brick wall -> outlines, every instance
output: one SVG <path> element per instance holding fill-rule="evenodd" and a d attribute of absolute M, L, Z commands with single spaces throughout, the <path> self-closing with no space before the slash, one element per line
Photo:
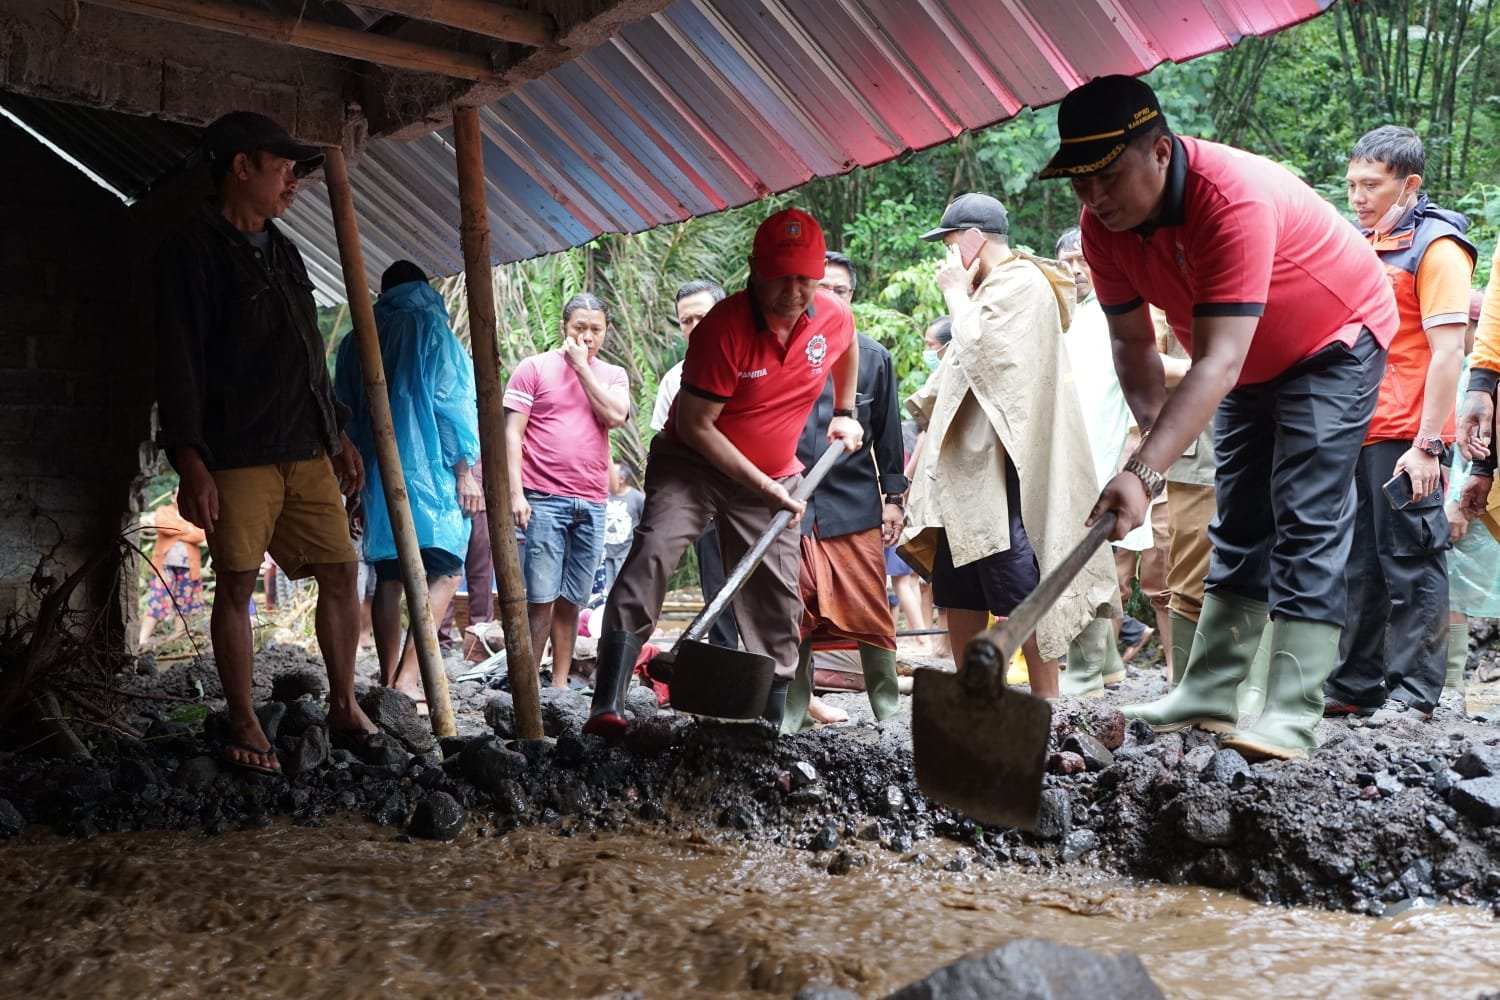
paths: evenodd
<path fill-rule="evenodd" d="M 29 584 L 37 570 L 59 581 L 117 535 L 133 516 L 133 488 L 140 469 L 140 444 L 149 437 L 149 344 L 139 317 L 144 265 L 138 228 L 125 206 L 10 122 L 0 124 L 0 293 L 0 616 L 36 606 Z M 74 603 L 96 606 L 120 598 L 110 580 L 95 580 Z"/>

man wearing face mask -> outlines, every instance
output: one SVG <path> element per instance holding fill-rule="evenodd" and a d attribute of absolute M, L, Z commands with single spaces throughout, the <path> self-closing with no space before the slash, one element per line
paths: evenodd
<path fill-rule="evenodd" d="M 979 192 L 956 198 L 924 239 L 943 242 L 947 253 L 935 278 L 953 318 L 951 343 L 938 370 L 905 405 L 928 432 L 914 470 L 901 556 L 931 578 L 934 603 L 945 609 L 952 655 L 962 658 L 967 643 L 987 626 L 990 615 L 1007 616 L 1081 539 L 1087 498 L 1097 486 L 1081 407 L 1070 376 L 1063 334 L 1077 302 L 1072 274 L 1058 262 L 1026 254 L 1008 246 L 1008 215 L 999 200 Z M 1049 698 L 1059 695 L 1057 661 L 1118 589 L 1107 554 L 1097 551 L 1023 645 L 1033 693 Z M 967 265 L 958 247 L 972 228 L 985 236 L 978 253 Z"/>
<path fill-rule="evenodd" d="M 1161 732 L 1196 726 L 1227 735 L 1223 743 L 1253 757 L 1301 757 L 1316 746 L 1314 728 L 1322 716 L 1322 684 L 1333 668 L 1348 603 L 1344 576 L 1355 510 L 1354 471 L 1399 318 L 1388 278 L 1370 245 L 1309 187 L 1280 165 L 1237 149 L 1171 133 L 1153 90 L 1137 79 L 1117 75 L 1095 79 L 1069 93 L 1058 110 L 1060 148 L 1040 176 L 1068 178 L 1082 206 L 1083 245 L 1110 328 L 1117 373 L 1144 437 L 1122 472 L 1105 485 L 1090 519 L 1116 512 L 1116 538 L 1144 520 L 1150 500 L 1165 488 L 1164 472 L 1211 419 L 1214 423 L 1218 512 L 1209 530 L 1213 545 L 1202 611 L 1179 683 L 1164 699 L 1123 709 Z M 1251 727 L 1239 731 L 1236 692 L 1249 670 L 1270 614 L 1270 664 L 1265 709 Z M 1148 303 L 1160 307 L 1193 363 L 1169 398 Z"/>
<path fill-rule="evenodd" d="M 793 207 L 773 214 L 757 230 L 749 259 L 750 285 L 714 307 L 692 333 L 684 362 L 681 387 L 663 432 L 653 439 L 645 473 L 646 502 L 632 547 L 620 571 L 605 611 L 599 640 L 595 692 L 586 731 L 615 741 L 624 735 L 623 701 L 642 645 L 654 630 L 670 577 L 686 548 L 712 518 L 717 524 L 725 563 L 732 566 L 744 557 L 779 509 L 793 512 L 793 527 L 806 505 L 792 498 L 803 468 L 796 449 L 806 419 L 831 375 L 834 403 L 825 436 L 851 452 L 859 450 L 864 435 L 856 414 L 857 365 L 852 314 L 842 300 L 818 287 L 825 272 L 826 243 L 818 222 Z M 800 609 L 798 532 L 787 529 L 778 536 L 733 603 L 745 650 L 770 656 L 777 670 L 764 713 L 767 723 L 781 727 L 788 684 L 797 671 Z"/>
<path fill-rule="evenodd" d="M 1445 551 L 1449 546 L 1449 525 L 1443 510 L 1442 470 L 1454 435 L 1453 401 L 1462 369 L 1464 338 L 1476 249 L 1464 236 L 1468 219 L 1432 204 L 1421 190 L 1425 159 L 1422 141 L 1410 128 L 1386 124 L 1365 134 L 1352 149 L 1346 175 L 1348 200 L 1358 223 L 1386 267 L 1402 320 L 1390 347 L 1376 406 L 1355 470 L 1357 501 L 1353 544 L 1347 567 L 1349 602 L 1338 665 L 1325 687 L 1325 715 L 1366 717 L 1364 725 L 1378 726 L 1401 718 L 1427 720 L 1436 705 L 1444 684 L 1447 652 L 1448 581 Z M 1381 488 L 1393 476 L 1408 483 L 1411 502 L 1397 508 Z"/>

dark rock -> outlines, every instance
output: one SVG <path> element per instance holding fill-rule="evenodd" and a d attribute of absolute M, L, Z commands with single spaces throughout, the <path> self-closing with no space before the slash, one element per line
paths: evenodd
<path fill-rule="evenodd" d="M 591 702 L 574 690 L 544 686 L 540 692 L 542 722 L 545 735 L 556 738 L 566 733 L 579 734 L 589 715 Z"/>
<path fill-rule="evenodd" d="M 1463 777 L 1470 779 L 1500 775 L 1500 747 L 1484 746 L 1476 746 L 1464 752 L 1453 765 L 1453 769 Z"/>
<path fill-rule="evenodd" d="M 523 755 L 533 767 L 545 766 L 550 763 L 554 750 L 553 742 L 545 739 L 535 740 L 522 740 L 518 739 L 506 743 L 505 747 Z"/>
<path fill-rule="evenodd" d="M 1218 804 L 1202 803 L 1188 807 L 1181 826 L 1183 834 L 1196 843 L 1204 845 L 1219 846 L 1228 845 L 1234 841 L 1233 820 L 1227 809 Z"/>
<path fill-rule="evenodd" d="M 830 825 L 825 825 L 809 842 L 807 846 L 809 850 L 816 852 L 826 851 L 836 849 L 842 842 L 836 830 Z"/>
<path fill-rule="evenodd" d="M 886 1000 L 946 1000 L 958 997 L 1012 997 L 1030 1000 L 1061 1000 L 1078 997 L 1109 997 L 1113 1000 L 1160 1000 L 1163 996 L 1133 952 L 1102 953 L 1039 939 L 1014 940 L 992 951 L 968 955 L 891 994 Z"/>
<path fill-rule="evenodd" d="M 906 804 L 906 797 L 904 791 L 896 785 L 888 785 L 885 790 L 882 804 L 885 815 L 893 817 L 900 815 Z"/>
<path fill-rule="evenodd" d="M 509 692 L 499 692 L 492 695 L 486 703 L 483 712 L 485 722 L 495 734 L 503 739 L 513 739 L 516 735 L 516 723 L 513 699 Z"/>
<path fill-rule="evenodd" d="M 175 783 L 178 787 L 190 792 L 199 792 L 211 785 L 218 775 L 219 771 L 216 761 L 209 756 L 197 756 L 186 761 L 178 770 L 175 776 Z"/>
<path fill-rule="evenodd" d="M 1041 794 L 1038 820 L 1035 833 L 1038 838 L 1046 841 L 1063 840 L 1071 829 L 1072 821 L 1071 800 L 1066 790 L 1061 788 L 1046 788 Z"/>
<path fill-rule="evenodd" d="M 1124 745 L 1128 725 L 1128 721 L 1121 711 L 1114 706 L 1096 703 L 1086 703 L 1079 712 L 1078 728 L 1097 739 L 1108 751 L 1113 751 Z"/>
<path fill-rule="evenodd" d="M 841 876 L 847 874 L 855 868 L 865 866 L 869 860 L 863 853 L 841 850 L 835 856 L 828 866 L 827 870 L 830 875 Z"/>
<path fill-rule="evenodd" d="M 682 716 L 662 713 L 649 718 L 638 719 L 630 725 L 625 734 L 624 745 L 631 752 L 639 754 L 657 754 L 682 745 L 692 724 L 689 720 Z"/>
<path fill-rule="evenodd" d="M 904 853 L 910 851 L 913 846 L 913 841 L 911 837 L 904 833 L 898 833 L 893 835 L 885 845 L 886 849 L 895 853 Z"/>
<path fill-rule="evenodd" d="M 273 700 L 263 704 L 256 709 L 256 714 L 269 743 L 274 746 L 277 740 L 280 724 L 286 713 L 286 705 L 282 702 Z"/>
<path fill-rule="evenodd" d="M 370 814 L 371 821 L 383 826 L 401 826 L 406 819 L 407 813 L 410 807 L 406 795 L 398 790 L 387 795 Z"/>
<path fill-rule="evenodd" d="M 966 871 L 969 866 L 968 860 L 964 856 L 960 855 L 952 858 L 944 864 L 943 870 L 952 873 L 960 873 Z"/>
<path fill-rule="evenodd" d="M 279 674 L 272 679 L 271 697 L 273 701 L 280 703 L 291 703 L 303 698 L 321 700 L 327 692 L 327 678 L 320 672 L 312 670 L 297 670 Z"/>
<path fill-rule="evenodd" d="M 405 748 L 392 736 L 382 731 L 362 740 L 352 741 L 342 745 L 356 756 L 359 761 L 370 767 L 395 769 L 397 774 L 403 772 L 410 756 Z"/>
<path fill-rule="evenodd" d="M 1195 773 L 1201 772 L 1209 763 L 1218 751 L 1216 747 L 1211 745 L 1201 744 L 1187 751 L 1182 758 L 1182 765 L 1185 770 Z"/>
<path fill-rule="evenodd" d="M 1226 786 L 1235 787 L 1237 778 L 1241 781 L 1252 774 L 1250 766 L 1241 754 L 1230 748 L 1224 748 L 1215 753 L 1199 776 L 1204 780 L 1215 782 Z"/>
<path fill-rule="evenodd" d="M 881 837 L 881 831 L 878 823 L 871 822 L 858 829 L 855 835 L 858 839 L 866 841 L 878 841 Z"/>
<path fill-rule="evenodd" d="M 811 763 L 804 761 L 796 761 L 789 766 L 788 770 L 791 782 L 791 786 L 794 790 L 805 787 L 818 781 L 818 773 Z"/>
<path fill-rule="evenodd" d="M 1098 837 L 1093 831 L 1085 829 L 1080 829 L 1070 832 L 1065 838 L 1060 856 L 1063 863 L 1070 863 L 1077 860 L 1083 855 L 1094 849 L 1098 843 Z"/>
<path fill-rule="evenodd" d="M 569 777 L 560 782 L 555 792 L 556 808 L 560 814 L 579 816 L 587 814 L 592 807 L 592 798 L 589 786 L 575 778 Z"/>
<path fill-rule="evenodd" d="M 654 692 L 651 688 L 637 684 L 632 684 L 627 688 L 624 700 L 625 713 L 640 719 L 652 718 L 659 713 L 659 706 Z"/>
<path fill-rule="evenodd" d="M 1114 754 L 1100 740 L 1086 732 L 1076 731 L 1063 742 L 1063 751 L 1075 753 L 1082 758 L 1089 771 L 1100 771 L 1114 764 Z M 1123 725 L 1121 731 L 1121 739 L 1123 743 Z"/>
<path fill-rule="evenodd" d="M 1133 743 L 1143 746 L 1150 745 L 1156 742 L 1157 735 L 1154 729 L 1145 720 L 1137 718 L 1129 721 L 1127 728 L 1127 735 Z"/>
<path fill-rule="evenodd" d="M 327 728 L 321 725 L 305 727 L 300 736 L 287 738 L 283 741 L 284 751 L 278 754 L 284 770 L 290 778 L 316 771 L 328 762 L 331 752 Z"/>
<path fill-rule="evenodd" d="M 284 737 L 301 737 L 310 726 L 326 726 L 326 714 L 319 704 L 309 699 L 299 699 L 286 704 L 280 727 L 280 734 Z"/>
<path fill-rule="evenodd" d="M 418 716 L 416 703 L 410 698 L 393 688 L 374 687 L 358 703 L 369 718 L 413 753 L 425 753 L 437 745 L 429 721 Z"/>
<path fill-rule="evenodd" d="M 507 787 L 506 783 L 518 778 L 532 766 L 526 756 L 502 745 L 496 740 L 482 745 L 466 750 L 460 758 L 463 773 L 476 787 L 493 795 L 501 795 Z"/>
<path fill-rule="evenodd" d="M 556 759 L 560 764 L 578 764 L 603 752 L 608 746 L 603 737 L 592 734 L 565 734 L 556 740 Z"/>
<path fill-rule="evenodd" d="M 1082 773 L 1087 770 L 1087 764 L 1082 756 L 1070 750 L 1051 754 L 1048 759 L 1047 770 L 1051 773 L 1062 775 L 1070 775 Z"/>
<path fill-rule="evenodd" d="M 1384 798 L 1393 796 L 1403 788 L 1403 784 L 1397 775 L 1385 772 L 1375 775 L 1375 786 Z"/>
<path fill-rule="evenodd" d="M 1444 795 L 1448 793 L 1460 779 L 1456 772 L 1444 768 L 1433 775 L 1431 787 L 1434 792 Z"/>
<path fill-rule="evenodd" d="M 116 775 L 116 783 L 121 790 L 139 795 L 144 789 L 157 785 L 161 780 L 155 768 L 149 761 L 132 758 L 122 761 Z"/>
<path fill-rule="evenodd" d="M 435 792 L 420 802 L 414 812 L 409 832 L 414 836 L 441 841 L 451 841 L 457 837 L 467 820 L 467 812 L 452 796 L 444 792 Z"/>
<path fill-rule="evenodd" d="M 23 832 L 26 826 L 26 820 L 17 808 L 9 800 L 0 798 L 0 838 L 9 838 L 17 836 Z"/>
<path fill-rule="evenodd" d="M 1490 826 L 1500 823 L 1500 777 L 1470 778 L 1459 782 L 1452 788 L 1449 799 L 1452 806 L 1481 826 Z"/>
<path fill-rule="evenodd" d="M 144 676 L 156 676 L 160 671 L 158 663 L 154 654 L 146 653 L 138 657 L 135 665 L 137 674 Z"/>
<path fill-rule="evenodd" d="M 501 814 L 519 818 L 525 816 L 530 810 L 530 804 L 523 787 L 516 779 L 506 779 L 494 794 L 494 803 L 496 808 Z"/>

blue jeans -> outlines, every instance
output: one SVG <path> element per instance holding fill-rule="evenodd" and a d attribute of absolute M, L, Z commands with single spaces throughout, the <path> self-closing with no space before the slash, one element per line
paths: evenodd
<path fill-rule="evenodd" d="M 528 603 L 549 604 L 560 597 L 580 607 L 586 607 L 603 550 L 606 504 L 528 490 L 523 491 L 532 512 L 525 532 L 523 569 Z"/>

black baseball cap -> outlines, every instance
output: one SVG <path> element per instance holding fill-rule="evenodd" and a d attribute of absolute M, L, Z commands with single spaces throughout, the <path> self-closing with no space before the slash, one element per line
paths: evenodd
<path fill-rule="evenodd" d="M 319 147 L 298 143 L 274 120 L 264 115 L 247 111 L 234 111 L 221 116 L 208 126 L 204 135 L 204 149 L 211 163 L 227 162 L 240 153 L 268 152 L 296 163 L 297 176 L 304 176 L 322 166 L 325 156 Z"/>
<path fill-rule="evenodd" d="M 942 216 L 938 227 L 923 234 L 920 239 L 931 241 L 940 239 L 947 233 L 975 228 L 983 232 L 1004 237 L 1008 234 L 1008 216 L 1001 202 L 989 195 L 971 192 L 961 195 L 948 205 Z"/>
<path fill-rule="evenodd" d="M 1059 149 L 1038 175 L 1040 179 L 1088 175 L 1104 169 L 1120 155 L 1134 136 L 1157 122 L 1166 123 L 1156 96 L 1148 85 L 1137 78 L 1125 75 L 1110 75 L 1093 79 L 1070 92 L 1061 102 L 1058 113 Z"/>

